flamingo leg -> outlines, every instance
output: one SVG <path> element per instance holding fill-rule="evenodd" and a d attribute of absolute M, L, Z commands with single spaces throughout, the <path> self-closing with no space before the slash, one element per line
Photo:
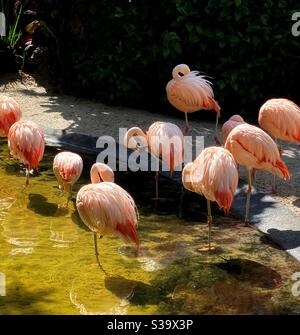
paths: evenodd
<path fill-rule="evenodd" d="M 67 203 L 67 207 L 68 207 L 70 200 L 71 202 L 72 196 L 72 185 L 70 185 L 68 192 Z"/>
<path fill-rule="evenodd" d="M 219 118 L 217 113 L 216 115 L 216 120 L 215 129 L 214 138 L 215 144 L 220 145 L 221 145 L 221 143 L 218 137 L 218 120 Z"/>
<path fill-rule="evenodd" d="M 210 200 L 207 199 L 207 210 L 208 214 L 207 215 L 208 233 L 208 245 L 206 245 L 197 250 L 203 252 L 210 252 L 208 251 L 214 250 L 214 247 L 211 246 L 211 234 L 212 222 L 211 207 Z"/>
<path fill-rule="evenodd" d="M 245 221 L 244 221 L 246 226 L 248 226 L 249 222 L 249 218 L 250 204 L 250 200 L 252 189 L 252 168 L 248 169 L 248 186 L 246 202 L 245 217 Z"/>
<path fill-rule="evenodd" d="M 208 228 L 208 251 L 212 250 L 211 249 L 211 230 L 212 222 L 211 207 L 210 200 L 207 199 L 207 208 L 208 214 L 207 218 Z"/>
<path fill-rule="evenodd" d="M 98 248 L 97 238 L 97 234 L 95 232 L 94 235 L 94 242 L 95 254 L 96 258 L 99 268 L 103 271 L 106 276 L 107 274 L 107 273 L 102 266 L 100 262 Z"/>
<path fill-rule="evenodd" d="M 159 173 L 160 172 L 156 171 L 155 179 L 156 185 L 156 193 L 155 191 L 156 197 L 156 201 L 159 197 Z"/>
<path fill-rule="evenodd" d="M 273 175 L 272 191 L 273 194 L 277 193 L 276 177 L 277 176 Z M 280 141 L 276 138 L 275 137 L 275 142 L 278 148 L 280 154 L 280 158 L 282 154 L 282 148 L 280 144 Z"/>
<path fill-rule="evenodd" d="M 26 170 L 26 177 L 25 186 L 26 188 L 29 184 L 29 179 L 30 171 L 30 167 L 28 166 Z"/>
<path fill-rule="evenodd" d="M 188 114 L 189 113 L 185 112 L 185 124 L 184 130 L 183 132 L 185 136 L 189 131 L 189 125 L 188 118 Z"/>
<path fill-rule="evenodd" d="M 184 194 L 184 188 L 182 185 L 181 190 L 181 194 L 179 204 L 178 214 L 179 218 L 182 218 L 182 213 L 183 215 L 182 210 L 183 206 Z"/>
<path fill-rule="evenodd" d="M 273 176 L 272 191 L 273 194 L 277 193 L 276 177 L 274 174 Z"/>
<path fill-rule="evenodd" d="M 256 173 L 257 171 L 254 167 L 252 170 L 252 181 L 255 181 L 256 179 Z"/>

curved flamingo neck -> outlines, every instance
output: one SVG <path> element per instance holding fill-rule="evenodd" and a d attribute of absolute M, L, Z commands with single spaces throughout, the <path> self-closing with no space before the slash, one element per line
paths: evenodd
<path fill-rule="evenodd" d="M 190 68 L 185 64 L 180 64 L 176 66 L 175 66 L 172 72 L 172 75 L 174 79 L 180 79 L 184 76 L 190 72 Z"/>
<path fill-rule="evenodd" d="M 110 167 L 105 164 L 101 163 L 96 163 L 91 167 L 90 174 L 91 181 L 94 185 L 95 183 L 108 182 L 114 182 L 114 174 Z"/>
<path fill-rule="evenodd" d="M 138 144 L 134 139 L 133 141 L 132 137 L 139 137 L 140 141 L 141 141 L 143 146 L 148 146 L 148 140 L 147 135 L 143 132 L 141 128 L 137 127 L 131 127 L 127 132 L 124 137 L 124 145 L 129 148 L 132 149 L 137 149 L 135 148 L 139 145 Z"/>

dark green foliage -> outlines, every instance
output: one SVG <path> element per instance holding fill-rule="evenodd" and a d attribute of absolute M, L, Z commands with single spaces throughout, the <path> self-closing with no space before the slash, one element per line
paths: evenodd
<path fill-rule="evenodd" d="M 59 54 L 56 66 L 59 76 L 65 72 L 64 82 L 71 90 L 86 94 L 114 104 L 122 104 L 160 111 L 168 111 L 172 108 L 166 101 L 165 86 L 171 78 L 172 68 L 179 63 L 184 63 L 210 76 L 214 85 L 215 96 L 222 108 L 223 119 L 234 113 L 247 114 L 255 120 L 260 104 L 268 98 L 275 96 L 285 96 L 300 102 L 300 91 L 298 86 L 300 71 L 300 37 L 294 37 L 291 32 L 292 23 L 291 16 L 293 12 L 300 11 L 299 0 L 266 0 L 257 2 L 248 0 L 167 0 L 156 1 L 136 0 L 129 1 L 99 0 L 56 1 L 44 0 L 36 2 L 40 15 L 51 27 L 55 32 Z"/>

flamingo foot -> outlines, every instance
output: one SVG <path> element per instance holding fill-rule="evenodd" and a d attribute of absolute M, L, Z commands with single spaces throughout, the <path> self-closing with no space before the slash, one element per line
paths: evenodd
<path fill-rule="evenodd" d="M 209 252 L 215 250 L 215 247 L 214 246 L 204 245 L 204 246 L 197 249 L 198 252 Z"/>

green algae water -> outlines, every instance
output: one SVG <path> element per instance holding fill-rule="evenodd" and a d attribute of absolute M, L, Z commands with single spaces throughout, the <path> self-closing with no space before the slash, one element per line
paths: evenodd
<path fill-rule="evenodd" d="M 300 313 L 300 298 L 292 296 L 292 274 L 300 270 L 299 263 L 270 242 L 254 229 L 236 227 L 237 220 L 230 217 L 224 217 L 217 211 L 214 223 L 212 237 L 217 249 L 209 254 L 197 252 L 197 248 L 207 242 L 207 228 L 205 221 L 205 201 L 199 197 L 182 199 L 181 190 L 173 184 L 161 179 L 161 200 L 156 209 L 151 198 L 154 194 L 154 174 L 130 173 L 117 174 L 116 181 L 131 192 L 140 211 L 139 234 L 142 244 L 140 254 L 136 255 L 133 245 L 125 244 L 120 238 L 106 236 L 99 241 L 100 261 L 108 276 L 98 266 L 94 253 L 93 235 L 84 225 L 77 214 L 74 202 L 77 189 L 88 182 L 88 169 L 91 162 L 86 160 L 85 173 L 74 188 L 73 202 L 65 209 L 66 197 L 58 188 L 52 169 L 52 160 L 57 151 L 48 149 L 37 174 L 31 177 L 29 188 L 24 189 L 25 176 L 17 162 L 9 159 L 5 141 L 1 141 L 0 164 L 0 272 L 5 274 L 6 296 L 0 296 L 0 314 L 233 314 Z M 180 202 L 183 207 L 190 207 L 189 215 L 180 209 Z M 179 211 L 184 219 L 177 218 Z"/>

